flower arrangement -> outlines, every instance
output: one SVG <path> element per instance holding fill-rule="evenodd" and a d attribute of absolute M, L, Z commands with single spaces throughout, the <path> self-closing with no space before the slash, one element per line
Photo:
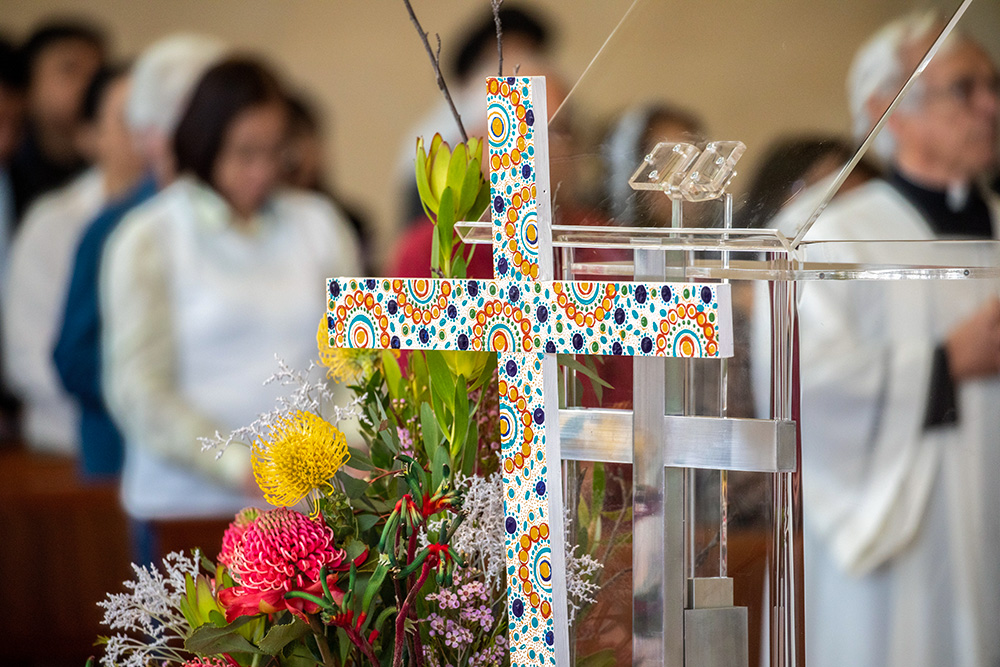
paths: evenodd
<path fill-rule="evenodd" d="M 101 664 L 134 667 L 150 664 L 194 665 L 502 665 L 506 656 L 506 585 L 502 534 L 494 528 L 503 522 L 502 482 L 496 469 L 499 434 L 494 356 L 487 354 L 455 358 L 436 352 L 411 352 L 404 373 L 395 354 L 338 350 L 320 346 L 330 376 L 351 377 L 352 401 L 323 416 L 331 393 L 327 378 L 310 379 L 310 373 L 282 368 L 271 380 L 295 387 L 288 398 L 248 427 L 206 443 L 221 450 L 240 441 L 251 449 L 254 475 L 272 509 L 247 508 L 238 514 L 222 536 L 218 562 L 176 553 L 165 558 L 162 569 L 135 566 L 136 580 L 125 584 L 129 592 L 109 595 L 103 603 L 106 623 L 118 634 L 102 639 L 107 648 Z M 590 600 L 595 564 L 588 556 L 576 557 L 581 605 Z M 363 446 L 353 447 L 339 426 L 346 419 L 356 420 Z"/>
<path fill-rule="evenodd" d="M 221 537 L 221 551 L 215 563 L 198 555 L 169 554 L 159 568 L 134 566 L 136 579 L 102 602 L 106 623 L 116 634 L 102 638 L 104 666 L 141 667 L 151 664 L 191 667 L 240 667 L 504 665 L 507 659 L 506 566 L 503 539 L 503 489 L 499 469 L 500 429 L 496 359 L 492 353 L 416 351 L 407 354 L 331 348 L 324 317 L 317 333 L 319 366 L 298 372 L 282 364 L 270 380 L 291 388 L 274 409 L 246 427 L 204 440 L 205 447 L 221 453 L 236 443 L 250 448 L 254 477 L 271 509 L 247 508 L 239 513 Z M 416 180 L 425 210 L 435 225 L 431 270 L 444 277 L 464 277 L 469 257 L 455 237 L 455 221 L 478 218 L 489 203 L 489 186 L 481 170 L 482 140 L 474 137 L 452 147 L 437 134 L 428 145 L 416 142 Z M 599 566 L 589 555 L 571 547 L 567 554 L 571 614 L 593 601 Z M 346 384 L 353 397 L 345 404 L 336 405 L 333 384 Z M 593 509 L 589 536 L 600 531 L 600 504 Z M 347 421 L 357 427 L 350 439 L 341 425 Z M 593 377 L 592 371 L 568 359 L 573 368 Z"/>

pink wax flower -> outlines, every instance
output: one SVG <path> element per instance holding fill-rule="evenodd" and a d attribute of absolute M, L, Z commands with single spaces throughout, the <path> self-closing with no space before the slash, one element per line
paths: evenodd
<path fill-rule="evenodd" d="M 314 519 L 283 506 L 263 513 L 247 527 L 235 542 L 230 553 L 231 573 L 239 585 L 219 591 L 219 601 L 226 609 L 227 620 L 231 622 L 241 615 L 253 615 L 261 612 L 271 614 L 286 609 L 299 617 L 319 611 L 317 604 L 298 598 L 285 600 L 285 594 L 291 591 L 301 591 L 322 597 L 321 570 L 325 565 L 329 573 L 327 583 L 336 602 L 341 602 L 344 593 L 336 587 L 337 573 L 349 570 L 350 563 L 344 550 L 335 547 L 333 532 L 322 519 Z"/>
<path fill-rule="evenodd" d="M 194 658 L 183 663 L 182 667 L 239 667 L 239 664 L 227 654 L 220 657 L 204 657 Z"/>

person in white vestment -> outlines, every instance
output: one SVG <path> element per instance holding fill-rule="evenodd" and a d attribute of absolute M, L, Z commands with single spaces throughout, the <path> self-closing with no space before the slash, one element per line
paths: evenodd
<path fill-rule="evenodd" d="M 287 127 L 286 99 L 275 76 L 254 60 L 228 59 L 207 70 L 176 130 L 173 144 L 179 178 L 124 219 L 108 241 L 101 268 L 100 303 L 105 326 L 102 338 L 105 392 L 110 411 L 125 436 L 126 448 L 122 482 L 122 501 L 130 517 L 148 522 L 185 518 L 224 518 L 255 501 L 248 450 L 231 446 L 220 459 L 202 450 L 198 438 L 242 427 L 272 408 L 281 388 L 261 384 L 277 370 L 276 355 L 293 367 L 304 368 L 316 355 L 314 331 L 325 309 L 325 278 L 340 275 L 355 275 L 359 265 L 355 239 L 345 219 L 326 200 L 314 194 L 279 189 Z"/>
<path fill-rule="evenodd" d="M 1000 349 L 1000 285 L 997 280 L 812 282 L 799 285 L 799 322 L 807 664 L 811 667 L 988 667 L 1000 665 Z M 962 266 L 996 262 L 995 250 L 977 239 L 998 238 L 1000 205 L 978 182 L 996 159 L 999 86 L 997 69 L 980 45 L 959 34 L 950 37 L 891 118 L 877 146 L 888 167 L 886 178 L 872 180 L 836 198 L 805 237 L 808 242 L 834 239 L 899 240 L 963 239 L 967 242 L 904 252 L 886 245 L 809 251 L 809 260 L 884 263 L 894 261 Z M 933 15 L 914 15 L 888 25 L 858 52 L 848 84 L 859 137 L 871 128 L 944 25 Z M 786 214 L 789 225 L 805 221 Z"/>
<path fill-rule="evenodd" d="M 124 111 L 129 89 L 128 70 L 105 69 L 98 72 L 85 97 L 80 143 L 86 145 L 85 153 L 94 159 L 95 165 L 62 188 L 44 195 L 30 206 L 14 238 L 9 259 L 9 273 L 4 284 L 3 313 L 3 366 L 6 384 L 23 400 L 22 433 L 30 449 L 73 456 L 78 453 L 78 409 L 59 382 L 51 355 L 61 320 L 74 254 L 82 232 L 104 205 L 125 195 L 138 181 L 142 173 L 142 163 L 133 145 L 124 120 Z"/>

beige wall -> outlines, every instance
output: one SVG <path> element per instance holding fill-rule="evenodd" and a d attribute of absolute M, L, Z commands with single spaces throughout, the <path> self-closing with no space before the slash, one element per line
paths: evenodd
<path fill-rule="evenodd" d="M 842 83 L 854 48 L 880 23 L 914 5 L 910 0 L 702 0 L 690 3 L 644 0 L 580 88 L 573 111 L 590 126 L 634 102 L 669 98 L 703 114 L 714 138 L 740 138 L 750 147 L 742 171 L 747 174 L 769 140 L 785 132 L 808 129 L 844 131 L 848 126 Z M 381 252 L 391 245 L 397 157 L 414 122 L 440 100 L 426 56 L 399 0 L 87 0 L 2 0 L 0 29 L 19 37 L 43 17 L 68 13 L 90 17 L 108 28 L 116 55 L 132 56 L 157 37 L 174 30 L 195 30 L 218 35 L 237 47 L 265 53 L 298 84 L 310 90 L 334 121 L 329 151 L 334 182 L 347 197 L 367 209 L 378 229 Z M 559 27 L 557 63 L 569 80 L 576 80 L 632 0 L 533 0 Z M 458 41 L 460 28 L 489 5 L 486 0 L 413 0 L 426 30 L 440 33 L 447 56 Z M 995 55 L 1000 48 L 1000 2 L 977 0 L 969 26 L 983 33 Z M 937 2 L 947 9 L 958 2 Z"/>

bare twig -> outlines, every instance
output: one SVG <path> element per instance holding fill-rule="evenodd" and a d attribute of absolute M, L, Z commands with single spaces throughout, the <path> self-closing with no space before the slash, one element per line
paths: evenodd
<path fill-rule="evenodd" d="M 325 635 L 325 629 L 318 616 L 314 614 L 307 615 L 310 628 L 314 635 L 323 661 L 324 667 L 334 667 L 335 663 L 335 659 L 331 651 Z"/>
<path fill-rule="evenodd" d="M 498 65 L 498 77 L 503 77 L 503 63 L 502 40 L 502 27 L 499 13 L 503 0 L 491 0 L 491 5 L 496 29 L 497 41 Z"/>
<path fill-rule="evenodd" d="M 437 37 L 438 43 L 438 51 L 436 55 L 432 49 L 428 37 L 428 33 L 424 31 L 416 16 L 409 0 L 403 0 L 409 14 L 410 18 L 422 40 L 432 64 L 435 74 L 437 83 L 447 102 L 459 128 L 463 142 L 468 142 L 468 137 L 463 124 L 459 113 L 454 103 L 446 84 L 440 68 L 440 36 Z"/>

